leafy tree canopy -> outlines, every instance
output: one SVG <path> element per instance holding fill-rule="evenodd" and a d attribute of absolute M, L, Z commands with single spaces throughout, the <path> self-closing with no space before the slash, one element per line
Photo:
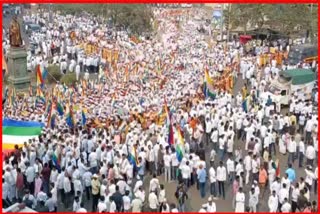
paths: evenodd
<path fill-rule="evenodd" d="M 144 33 L 152 32 L 152 21 L 153 15 L 152 10 L 150 6 L 145 4 L 55 4 L 54 9 L 66 14 L 78 14 L 82 12 L 87 12 L 94 15 L 102 17 L 106 20 L 110 20 L 114 27 L 121 27 L 125 29 L 133 34 L 140 35 Z"/>

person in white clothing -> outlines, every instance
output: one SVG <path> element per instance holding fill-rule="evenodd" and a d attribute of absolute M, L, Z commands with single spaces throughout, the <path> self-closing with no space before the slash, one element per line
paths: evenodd
<path fill-rule="evenodd" d="M 209 170 L 209 177 L 210 187 L 210 191 L 211 195 L 213 195 L 214 199 L 217 195 L 216 188 L 217 179 L 216 181 L 216 172 L 212 164 Z"/>
<path fill-rule="evenodd" d="M 239 187 L 239 190 L 236 195 L 236 199 L 235 212 L 245 212 L 245 195 L 242 189 L 242 187 Z"/>
<path fill-rule="evenodd" d="M 213 202 L 211 195 L 208 199 L 207 208 L 207 212 L 212 213 L 216 212 L 216 204 L 217 203 Z"/>
<path fill-rule="evenodd" d="M 220 198 L 222 196 L 224 200 L 225 198 L 225 182 L 227 178 L 227 171 L 225 167 L 224 165 L 223 167 L 223 163 L 224 162 L 220 161 L 220 165 L 217 168 L 217 176 L 218 186 L 219 194 Z"/>
<path fill-rule="evenodd" d="M 154 191 L 151 191 L 151 194 L 150 192 L 148 200 L 149 204 L 149 208 L 150 208 L 152 212 L 157 212 L 157 208 L 159 207 L 159 202 L 157 197 Z"/>
<path fill-rule="evenodd" d="M 254 212 L 254 214 L 257 210 L 257 206 L 259 202 L 259 198 L 258 194 L 255 190 L 255 188 L 252 188 L 250 192 L 249 193 L 249 206 L 250 212 Z"/>
<path fill-rule="evenodd" d="M 229 157 L 226 163 L 227 167 L 228 177 L 229 175 L 229 181 L 231 185 L 232 183 L 235 178 L 235 163 L 233 159 L 232 160 L 232 155 L 229 155 Z"/>
<path fill-rule="evenodd" d="M 305 154 L 306 160 L 307 158 L 306 165 L 308 165 L 313 166 L 314 158 L 315 160 L 316 153 L 315 149 L 312 143 L 310 142 L 306 149 Z"/>
<path fill-rule="evenodd" d="M 163 158 L 164 160 L 165 177 L 165 181 L 168 182 L 172 181 L 171 180 L 171 154 L 170 156 L 169 151 L 166 151 L 166 153 Z"/>
<path fill-rule="evenodd" d="M 291 211 L 291 206 L 289 202 L 288 203 L 288 198 L 285 198 L 284 201 L 284 203 L 281 207 L 281 212 L 286 213 L 292 212 Z"/>
<path fill-rule="evenodd" d="M 277 192 L 273 190 L 272 193 L 273 194 L 269 196 L 268 203 L 269 212 L 277 212 L 278 208 L 278 205 L 279 201 L 278 197 L 276 193 Z"/>

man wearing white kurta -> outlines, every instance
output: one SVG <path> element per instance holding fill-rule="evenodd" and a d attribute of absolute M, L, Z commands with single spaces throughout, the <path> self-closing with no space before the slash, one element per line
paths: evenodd
<path fill-rule="evenodd" d="M 277 212 L 279 200 L 277 194 L 276 196 L 276 191 L 272 191 L 272 196 L 271 194 L 268 200 L 268 204 L 269 210 L 271 212 Z"/>
<path fill-rule="evenodd" d="M 242 187 L 240 187 L 238 193 L 236 195 L 236 203 L 235 212 L 245 212 L 245 195 L 242 190 Z"/>

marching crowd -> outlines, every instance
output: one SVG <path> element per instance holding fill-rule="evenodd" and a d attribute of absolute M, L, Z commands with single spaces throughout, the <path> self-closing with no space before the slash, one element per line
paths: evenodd
<path fill-rule="evenodd" d="M 99 53 L 89 54 L 78 46 L 82 40 L 96 40 L 104 37 L 107 30 L 94 18 L 83 18 L 54 14 L 54 24 L 47 25 L 47 31 L 32 35 L 40 50 L 28 55 L 28 68 L 32 72 L 38 63 L 45 67 L 58 63 L 61 73 L 75 72 L 79 81 L 83 73 L 98 72 L 100 67 L 108 68 L 106 83 L 102 84 L 93 82 L 86 89 L 79 83 L 73 95 L 72 89 L 58 83 L 54 88 L 67 99 L 74 95 L 74 103 L 83 103 L 89 123 L 85 125 L 81 124 L 81 111 L 75 113 L 75 126 L 70 128 L 63 117 L 58 118 L 54 129 L 46 126 L 38 138 L 30 140 L 20 147 L 16 146 L 4 160 L 3 169 L 3 205 L 8 206 L 16 202 L 22 202 L 39 212 L 55 212 L 64 210 L 78 212 L 183 212 L 187 211 L 214 212 L 221 210 L 218 201 L 227 199 L 235 212 L 255 212 L 260 211 L 279 212 L 317 212 L 318 158 L 318 112 L 313 108 L 317 103 L 317 93 L 310 102 L 300 95 L 292 94 L 287 114 L 271 101 L 262 101 L 259 96 L 267 90 L 271 80 L 277 78 L 278 72 L 285 68 L 270 62 L 264 67 L 257 65 L 257 56 L 247 55 L 238 42 L 234 41 L 227 48 L 221 44 L 203 45 L 206 40 L 204 36 L 196 31 L 197 23 L 189 20 L 181 21 L 179 30 L 172 17 L 160 17 L 159 26 L 163 33 L 159 38 L 144 39 L 132 48 L 125 48 L 132 45 L 124 32 L 113 32 L 112 41 L 97 40 L 101 47 L 124 49 L 119 56 L 119 66 L 140 61 L 142 65 L 135 74 L 130 74 L 127 82 L 119 81 L 114 69 Z M 236 81 L 245 82 L 238 93 L 232 94 L 226 91 L 217 90 L 214 98 L 204 98 L 202 90 L 203 71 L 207 68 L 213 80 L 227 67 L 238 63 L 239 67 L 232 67 Z M 32 120 L 47 123 L 43 108 L 32 107 L 33 100 L 17 99 L 16 108 L 3 107 L 3 117 L 19 120 Z M 164 123 L 148 118 L 145 113 L 154 109 L 163 115 L 163 105 L 169 116 Z M 197 188 L 200 195 L 191 195 L 202 199 L 206 202 L 190 211 L 190 188 Z M 68 29 L 76 22 L 82 27 L 76 30 L 76 39 L 70 38 Z M 169 66 L 163 66 L 158 78 L 154 77 L 157 63 L 159 59 Z M 249 94 L 252 98 L 247 110 L 243 108 L 243 101 Z M 177 184 L 173 197 L 168 194 L 173 191 L 167 188 L 170 183 Z M 178 155 L 180 147 L 170 142 L 183 142 L 182 157 Z M 46 19 L 37 14 L 31 17 L 35 22 Z M 264 199 L 267 203 L 267 210 L 260 209 Z M 169 121 L 173 131 L 173 140 L 168 129 Z M 119 87 L 127 88 L 125 94 L 120 94 Z M 172 63 L 170 55 L 173 51 L 176 55 Z M 118 95 L 111 99 L 110 93 Z M 30 102 L 27 106 L 22 102 Z M 55 154 L 59 161 L 54 160 Z"/>

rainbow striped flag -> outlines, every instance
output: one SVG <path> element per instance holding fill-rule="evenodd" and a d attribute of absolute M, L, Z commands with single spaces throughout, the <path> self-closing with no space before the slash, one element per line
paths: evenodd
<path fill-rule="evenodd" d="M 62 116 L 64 115 L 64 109 L 61 103 L 59 102 L 57 102 L 56 105 L 56 109 L 59 115 Z"/>
<path fill-rule="evenodd" d="M 31 121 L 22 121 L 10 119 L 3 119 L 2 122 L 3 127 L 2 128 L 2 147 L 3 151 L 9 151 L 13 150 L 15 145 L 22 147 L 24 143 L 31 139 L 36 138 L 41 134 L 42 129 L 44 126 L 44 124 L 39 122 Z"/>
<path fill-rule="evenodd" d="M 247 113 L 250 109 L 249 110 L 250 106 L 250 98 L 251 100 L 250 96 L 247 96 L 242 103 L 242 107 L 245 112 Z"/>
<path fill-rule="evenodd" d="M 209 73 L 208 68 L 206 68 L 204 74 L 205 72 L 204 82 L 203 91 L 206 98 L 209 97 L 213 99 L 215 99 L 216 95 L 213 88 L 213 81 L 210 76 Z"/>
<path fill-rule="evenodd" d="M 61 170 L 60 163 L 60 159 L 56 152 L 54 152 L 52 156 L 52 160 L 54 165 L 59 172 Z"/>
<path fill-rule="evenodd" d="M 67 115 L 66 118 L 66 122 L 69 127 L 72 128 L 75 126 L 75 122 L 74 117 L 72 106 L 69 106 L 69 110 Z"/>
<path fill-rule="evenodd" d="M 40 87 L 39 85 L 37 88 L 37 93 L 36 94 L 37 98 L 43 102 L 44 104 L 46 101 L 45 97 Z"/>
<path fill-rule="evenodd" d="M 48 116 L 47 127 L 51 127 L 52 129 L 54 128 L 55 120 L 55 115 L 52 114 L 53 108 L 53 104 L 52 106 L 51 102 L 48 108 Z"/>
<path fill-rule="evenodd" d="M 176 155 L 179 162 L 181 162 L 182 159 L 184 154 L 185 146 L 184 140 L 180 127 L 177 127 L 178 143 L 176 145 Z"/>
<path fill-rule="evenodd" d="M 137 156 L 136 148 L 133 146 L 131 152 L 129 152 L 128 159 L 131 164 L 135 167 L 138 165 Z"/>
<path fill-rule="evenodd" d="M 85 125 L 87 120 L 86 117 L 84 110 L 83 109 L 81 113 L 82 121 L 82 125 L 84 126 Z"/>
<path fill-rule="evenodd" d="M 36 74 L 37 86 L 41 86 L 39 87 L 43 88 L 45 79 L 46 79 L 48 72 L 44 67 L 45 66 L 37 65 L 36 68 Z"/>

